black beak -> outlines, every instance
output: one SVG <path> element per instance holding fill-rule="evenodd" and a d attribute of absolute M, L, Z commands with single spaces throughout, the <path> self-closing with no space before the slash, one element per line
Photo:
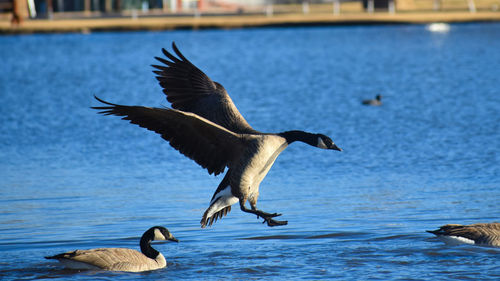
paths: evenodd
<path fill-rule="evenodd" d="M 170 237 L 172 238 L 168 238 L 167 240 L 177 242 L 179 242 L 179 240 L 174 237 Z"/>
<path fill-rule="evenodd" d="M 340 148 L 335 144 L 334 143 L 330 149 L 340 151 L 342 151 L 342 149 Z"/>

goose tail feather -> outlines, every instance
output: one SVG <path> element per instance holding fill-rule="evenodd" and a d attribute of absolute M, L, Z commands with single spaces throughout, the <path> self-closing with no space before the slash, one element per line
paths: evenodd
<path fill-rule="evenodd" d="M 205 212 L 200 222 L 201 226 L 201 228 L 205 228 L 206 226 L 210 226 L 218 220 L 227 215 L 231 210 L 231 206 L 226 206 L 228 207 L 223 208 L 217 212 L 210 215 L 209 216 L 209 212 L 211 208 L 208 208 Z"/>

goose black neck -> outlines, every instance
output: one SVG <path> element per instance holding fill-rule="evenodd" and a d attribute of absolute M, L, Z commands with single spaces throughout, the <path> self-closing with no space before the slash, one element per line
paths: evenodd
<path fill-rule="evenodd" d="M 146 231 L 141 238 L 140 243 L 141 252 L 148 257 L 152 259 L 156 259 L 159 254 L 159 252 L 153 248 L 152 248 L 150 244 L 154 237 L 154 231 L 150 230 Z"/>
<path fill-rule="evenodd" d="M 280 133 L 279 135 L 285 138 L 288 144 L 289 144 L 296 141 L 300 141 L 314 146 L 317 142 L 317 135 L 315 134 L 310 133 L 298 130 L 291 130 L 293 131 L 288 131 Z"/>

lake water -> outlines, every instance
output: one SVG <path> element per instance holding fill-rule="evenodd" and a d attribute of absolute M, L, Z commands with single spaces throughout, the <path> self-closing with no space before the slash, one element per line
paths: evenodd
<path fill-rule="evenodd" d="M 61 279 L 81 280 L 240 279 L 290 280 L 296 279 L 383 280 L 498 280 L 500 276 L 500 249 L 468 246 L 446 246 L 426 231 L 447 223 L 468 223 L 500 221 L 500 24 L 454 24 L 448 33 L 432 33 L 423 25 L 272 28 L 259 29 L 6 36 L 0 37 L 0 203 L 0 280 Z M 267 212 L 280 212 L 289 225 L 271 228 L 235 206 L 229 215 L 205 230 L 198 223 L 222 176 L 214 177 L 172 148 L 157 135 L 114 117 L 102 117 L 88 107 L 97 105 L 93 94 L 112 102 L 131 105 L 168 106 L 150 66 L 163 47 L 168 49 L 174 40 L 184 54 L 214 80 L 223 84 L 244 116 L 254 128 L 268 133 L 296 129 L 327 134 L 345 151 L 325 151 L 301 143 L 293 144 L 282 153 L 261 186 L 258 206 Z M 124 273 L 64 270 L 58 263 L 42 257 L 70 250 L 103 247 L 124 247 L 138 249 L 138 239 L 147 228 L 156 225 L 166 226 L 181 242 L 154 245 L 167 257 L 168 267 L 154 272 Z M 360 100 L 383 94 L 382 107 L 362 107 Z"/>

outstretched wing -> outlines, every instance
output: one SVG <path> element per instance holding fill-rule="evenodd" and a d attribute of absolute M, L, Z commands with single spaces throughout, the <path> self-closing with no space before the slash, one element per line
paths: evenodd
<path fill-rule="evenodd" d="M 222 85 L 213 81 L 204 73 L 183 56 L 174 43 L 172 43 L 172 47 L 177 57 L 163 48 L 162 51 L 166 58 L 154 57 L 164 65 L 151 65 L 158 70 L 152 71 L 157 75 L 156 77 L 173 108 L 187 112 L 192 112 L 226 128 L 227 129 L 236 133 L 258 133 L 247 122 L 238 110 Z"/>
<path fill-rule="evenodd" d="M 238 135 L 206 119 L 195 114 L 167 108 L 154 108 L 139 106 L 128 106 L 113 104 L 94 97 L 99 101 L 108 106 L 92 107 L 93 109 L 102 110 L 98 113 L 109 115 L 123 116 L 123 120 L 129 120 L 131 123 L 155 132 L 161 135 L 163 139 L 167 140 L 171 146 L 200 165 L 208 170 L 209 174 L 213 173 L 216 175 L 222 173 L 231 160 L 237 156 L 242 146 L 242 141 Z"/>

